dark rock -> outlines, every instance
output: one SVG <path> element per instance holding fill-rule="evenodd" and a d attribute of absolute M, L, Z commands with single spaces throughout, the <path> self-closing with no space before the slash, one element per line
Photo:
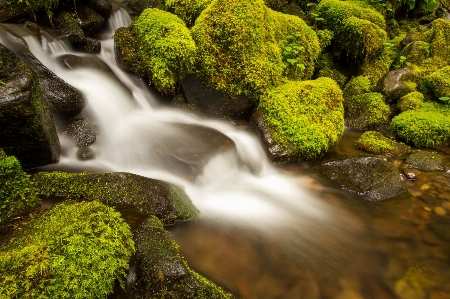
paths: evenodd
<path fill-rule="evenodd" d="M 28 29 L 40 42 L 41 40 L 41 34 L 39 25 L 33 22 L 27 21 L 24 23 L 24 27 Z"/>
<path fill-rule="evenodd" d="M 410 43 L 403 49 L 402 54 L 406 59 L 407 62 L 419 65 L 426 59 L 430 57 L 431 57 L 431 46 L 427 42 L 421 41 L 415 41 Z"/>
<path fill-rule="evenodd" d="M 182 87 L 185 98 L 190 108 L 194 110 L 198 111 L 206 116 L 216 118 L 220 118 L 241 119 L 246 118 L 256 102 L 242 96 L 227 95 L 219 91 L 207 88 L 204 84 L 201 83 L 199 79 L 192 75 L 187 75 L 182 81 Z"/>
<path fill-rule="evenodd" d="M 3 148 L 7 155 L 14 155 L 20 162 L 23 168 L 32 168 L 58 162 L 60 154 L 60 146 L 52 117 L 37 78 L 36 74 L 23 63 L 18 60 L 13 53 L 4 46 L 0 45 L 0 60 L 1 64 L 0 79 L 4 83 L 0 85 L 0 125 L 1 129 L 0 138 L 0 148 Z"/>
<path fill-rule="evenodd" d="M 67 54 L 57 57 L 65 67 L 75 70 L 75 69 L 86 68 L 100 71 L 108 75 L 112 75 L 114 74 L 110 68 L 103 60 L 98 57 L 92 56 L 79 56 L 71 54 Z"/>
<path fill-rule="evenodd" d="M 400 43 L 401 46 L 404 47 L 409 44 L 413 42 L 414 41 L 413 36 L 411 32 L 409 32 L 406 36 Z"/>
<path fill-rule="evenodd" d="M 144 177 L 128 173 L 111 173 L 99 174 L 77 173 L 53 172 L 41 172 L 33 176 L 32 179 L 35 183 L 40 197 L 44 199 L 50 198 L 55 199 L 68 199 L 88 201 L 98 201 L 118 209 L 133 209 L 146 216 L 155 215 L 165 223 L 172 223 L 177 219 L 189 219 L 194 217 L 199 213 L 183 190 L 177 186 L 165 182 Z"/>
<path fill-rule="evenodd" d="M 23 8 L 17 5 L 11 5 L 8 0 L 4 0 L 0 1 L 0 22 L 14 22 L 24 18 L 25 17 L 29 16 L 29 12 Z"/>
<path fill-rule="evenodd" d="M 81 43 L 84 38 L 85 38 L 83 30 L 80 27 L 76 19 L 69 12 L 65 11 L 57 11 L 54 15 L 52 20 L 54 33 L 60 38 L 65 38 L 69 43 L 74 44 Z"/>
<path fill-rule="evenodd" d="M 108 19 L 112 13 L 113 8 L 112 6 L 112 2 L 109 0 L 85 0 L 84 3 L 95 11 L 99 14 L 105 19 Z"/>
<path fill-rule="evenodd" d="M 91 36 L 96 33 L 103 27 L 105 20 L 103 17 L 94 10 L 87 6 L 82 2 L 77 1 L 75 9 L 76 11 L 76 20 L 86 36 Z"/>
<path fill-rule="evenodd" d="M 403 96 L 415 90 L 403 82 L 411 73 L 412 69 L 408 67 L 400 69 L 394 70 L 389 72 L 379 81 L 376 89 L 385 96 L 387 103 L 390 103 L 401 98 Z"/>
<path fill-rule="evenodd" d="M 135 248 L 136 248 L 135 256 L 132 262 L 132 270 L 127 281 L 127 293 L 129 293 L 131 298 L 141 299 L 146 298 L 164 298 L 166 294 L 170 294 L 170 298 L 209 298 L 207 299 L 231 298 L 230 294 L 226 293 L 218 286 L 191 270 L 180 253 L 176 244 L 164 229 L 161 222 L 156 217 L 149 217 L 134 233 Z"/>
<path fill-rule="evenodd" d="M 412 180 L 416 180 L 420 174 L 420 171 L 415 169 L 408 168 L 404 168 L 402 171 L 403 174 L 407 179 Z"/>
<path fill-rule="evenodd" d="M 76 155 L 79 160 L 84 161 L 91 160 L 95 158 L 95 153 L 88 147 L 80 147 L 77 151 Z"/>
<path fill-rule="evenodd" d="M 125 8 L 132 18 L 134 18 L 138 16 L 147 8 L 157 8 L 163 10 L 164 10 L 164 5 L 163 1 L 159 0 L 127 0 L 123 1 L 123 7 Z"/>
<path fill-rule="evenodd" d="M 425 171 L 443 171 L 445 168 L 444 162 L 438 154 L 433 152 L 421 151 L 420 150 L 414 152 L 406 159 L 405 163 L 407 163 L 409 168 L 419 169 Z"/>
<path fill-rule="evenodd" d="M 69 120 L 62 128 L 62 134 L 67 136 L 76 142 L 79 147 L 84 147 L 88 146 L 92 144 L 96 141 L 96 136 L 95 131 L 93 127 L 90 123 L 88 119 L 76 117 Z"/>
<path fill-rule="evenodd" d="M 19 58 L 29 66 L 37 75 L 45 97 L 51 110 L 54 112 L 66 117 L 74 116 L 81 112 L 85 104 L 82 94 L 76 89 L 58 77 L 41 63 L 29 50 L 27 45 L 24 40 L 4 27 L 0 25 L 0 36 L 1 42 L 13 52 Z"/>
<path fill-rule="evenodd" d="M 74 47 L 79 50 L 88 53 L 99 53 L 101 50 L 101 43 L 99 40 L 92 38 L 88 37 L 84 39 L 79 43 L 75 44 Z"/>
<path fill-rule="evenodd" d="M 406 191 L 406 189 L 402 183 L 399 171 L 392 165 L 380 158 L 371 156 L 357 156 L 351 158 L 340 160 L 326 162 L 316 168 L 319 174 L 330 181 L 336 186 L 353 194 L 355 194 L 368 201 L 380 201 L 392 198 Z"/>

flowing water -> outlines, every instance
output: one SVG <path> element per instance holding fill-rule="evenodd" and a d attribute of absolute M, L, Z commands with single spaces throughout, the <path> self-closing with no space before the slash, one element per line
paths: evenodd
<path fill-rule="evenodd" d="M 60 135 L 63 152 L 60 162 L 43 169 L 102 172 L 109 171 L 125 171 L 181 185 L 201 212 L 200 219 L 178 223 L 169 229 L 191 267 L 238 295 L 248 298 L 338 298 L 342 299 L 363 298 L 390 299 L 450 298 L 450 286 L 444 282 L 450 278 L 449 263 L 449 244 L 427 227 L 430 218 L 434 217 L 432 207 L 446 204 L 450 198 L 441 198 L 430 190 L 439 190 L 443 194 L 449 194 L 450 179 L 443 174 L 440 182 L 432 181 L 432 176 L 424 176 L 423 182 L 411 183 L 407 187 L 414 196 L 407 194 L 385 203 L 363 203 L 357 199 L 324 187 L 307 174 L 307 168 L 295 164 L 277 168 L 268 160 L 260 143 L 252 132 L 238 128 L 227 122 L 199 118 L 186 112 L 160 104 L 161 100 L 144 83 L 121 70 L 115 63 L 112 34 L 116 28 L 129 25 L 130 19 L 122 9 L 114 13 L 102 41 L 102 52 L 97 55 L 76 53 L 66 44 L 44 32 L 42 43 L 18 26 L 9 27 L 24 37 L 34 55 L 50 69 L 67 82 L 82 91 L 88 103 L 81 116 L 88 118 L 98 129 L 97 141 L 90 147 L 95 154 L 95 159 L 84 161 L 77 160 L 75 143 Z M 58 57 L 66 54 L 99 58 L 107 64 L 112 72 L 81 68 L 70 69 L 63 65 Z M 236 149 L 219 150 L 191 130 L 199 127 L 205 128 L 211 132 L 220 132 L 235 142 Z M 193 155 L 207 157 L 207 164 L 186 175 L 183 168 Z M 337 152 L 346 148 L 345 139 L 332 150 Z M 425 184 L 433 185 L 431 189 L 421 187 Z"/>

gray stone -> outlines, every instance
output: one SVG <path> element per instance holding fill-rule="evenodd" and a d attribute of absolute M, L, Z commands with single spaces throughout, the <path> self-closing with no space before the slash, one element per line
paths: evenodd
<path fill-rule="evenodd" d="M 67 136 L 76 142 L 79 147 L 84 147 L 88 146 L 92 144 L 96 141 L 96 136 L 94 127 L 90 124 L 89 119 L 76 117 L 71 119 L 64 124 L 62 128 L 62 134 Z"/>
<path fill-rule="evenodd" d="M 438 154 L 434 152 L 420 151 L 421 150 L 413 152 L 406 160 L 405 163 L 407 163 L 409 168 L 419 169 L 425 171 L 443 171 L 445 168 L 444 162 Z"/>
<path fill-rule="evenodd" d="M 401 98 L 403 96 L 413 91 L 404 81 L 411 73 L 412 69 L 408 67 L 399 69 L 388 72 L 378 83 L 376 90 L 384 95 L 387 103 L 390 103 Z"/>

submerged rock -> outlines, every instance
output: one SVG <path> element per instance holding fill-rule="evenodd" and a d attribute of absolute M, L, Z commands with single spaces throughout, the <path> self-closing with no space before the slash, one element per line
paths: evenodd
<path fill-rule="evenodd" d="M 348 159 L 326 162 L 316 168 L 319 174 L 338 187 L 350 193 L 355 194 L 368 201 L 380 201 L 392 198 L 406 191 L 406 189 L 401 180 L 400 173 L 394 166 L 380 158 L 369 156 L 357 156 Z"/>
<path fill-rule="evenodd" d="M 168 234 L 164 229 L 161 222 L 155 217 L 151 217 L 134 232 L 134 238 L 136 246 L 136 251 L 133 263 L 135 264 L 131 279 L 129 279 L 128 290 L 132 298 L 140 299 L 149 298 L 163 298 L 167 295 L 173 298 L 198 298 L 219 299 L 232 298 L 232 296 L 210 281 L 191 270 L 179 252 L 178 247 Z"/>
<path fill-rule="evenodd" d="M 206 87 L 199 79 L 192 75 L 187 75 L 182 81 L 182 85 L 183 93 L 189 108 L 193 110 L 198 111 L 208 117 L 219 118 L 242 119 L 246 118 L 255 104 L 256 102 L 247 97 L 228 95 L 216 90 Z"/>
<path fill-rule="evenodd" d="M 0 44 L 0 64 L 1 68 L 0 75 L 0 115 L 0 126 L 2 129 L 0 133 L 0 145 L 8 155 L 13 155 L 17 157 L 24 168 L 32 168 L 58 162 L 60 154 L 60 147 L 59 140 L 57 136 L 54 123 L 42 89 L 35 73 L 16 57 L 15 54 L 5 47 Z"/>
<path fill-rule="evenodd" d="M 408 167 L 425 171 L 443 171 L 445 168 L 444 162 L 438 154 L 434 152 L 420 151 L 414 151 L 405 161 L 408 165 Z"/>
<path fill-rule="evenodd" d="M 198 212 L 190 200 L 181 188 L 165 182 L 144 177 L 128 173 L 111 173 L 99 174 L 77 173 L 53 172 L 40 172 L 32 177 L 41 198 L 66 199 L 90 201 L 99 201 L 119 209 L 123 208 L 127 209 L 131 208 L 144 215 L 154 215 L 161 219 L 164 223 L 171 223 L 178 219 L 187 219 L 196 216 Z"/>
<path fill-rule="evenodd" d="M 3 44 L 11 50 L 37 74 L 43 93 L 51 110 L 66 117 L 74 116 L 81 112 L 85 104 L 84 99 L 80 91 L 70 85 L 58 77 L 41 63 L 29 50 L 25 41 L 21 38 L 4 27 L 0 25 L 0 39 L 2 44 Z"/>

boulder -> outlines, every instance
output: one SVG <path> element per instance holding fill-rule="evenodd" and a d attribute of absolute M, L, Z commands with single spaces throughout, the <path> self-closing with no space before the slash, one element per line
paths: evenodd
<path fill-rule="evenodd" d="M 88 6 L 81 2 L 77 1 L 75 7 L 76 15 L 76 19 L 80 27 L 83 31 L 86 36 L 92 36 L 97 33 L 99 29 L 103 27 L 105 20 L 102 16 Z"/>
<path fill-rule="evenodd" d="M 84 0 L 84 2 L 87 6 L 91 8 L 99 14 L 105 19 L 108 19 L 112 13 L 113 9 L 111 0 Z"/>
<path fill-rule="evenodd" d="M 418 150 L 413 152 L 405 161 L 406 164 L 408 164 L 408 167 L 425 171 L 443 171 L 445 168 L 445 164 L 441 158 L 438 154 L 434 152 L 422 151 Z"/>
<path fill-rule="evenodd" d="M 88 146 L 92 144 L 96 141 L 96 136 L 94 127 L 91 125 L 89 119 L 77 117 L 70 119 L 62 126 L 61 131 L 62 134 L 67 136 L 76 142 L 79 147 L 84 147 Z"/>
<path fill-rule="evenodd" d="M 66 117 L 76 116 L 84 107 L 85 103 L 84 99 L 80 91 L 70 85 L 58 77 L 46 67 L 30 52 L 26 43 L 23 39 L 10 31 L 4 27 L 0 25 L 0 42 L 10 49 L 19 58 L 29 66 L 37 75 L 44 96 L 47 101 L 49 106 L 52 111 Z"/>
<path fill-rule="evenodd" d="M 386 155 L 387 157 L 400 156 L 408 153 L 411 151 L 410 147 L 402 143 L 389 138 L 378 132 L 370 131 L 365 131 L 361 136 L 356 142 L 356 147 L 369 153 Z"/>
<path fill-rule="evenodd" d="M 187 75 L 182 81 L 182 86 L 183 94 L 189 108 L 199 112 L 205 116 L 214 118 L 243 119 L 247 118 L 251 110 L 254 106 L 256 102 L 245 96 L 240 96 L 228 95 L 222 92 L 206 87 L 198 78 L 193 75 Z"/>
<path fill-rule="evenodd" d="M 212 282 L 191 270 L 180 253 L 176 244 L 170 237 L 168 232 L 165 231 L 161 222 L 155 217 L 149 217 L 134 233 L 136 253 L 132 262 L 132 269 L 131 276 L 128 280 L 127 290 L 131 298 L 141 299 L 148 298 L 163 298 L 167 295 L 173 298 L 187 298 L 232 299 L 231 294 L 227 293 Z"/>
<path fill-rule="evenodd" d="M 401 180 L 400 172 L 392 165 L 379 157 L 371 156 L 358 156 L 350 158 L 326 162 L 314 169 L 323 177 L 331 182 L 335 186 L 353 194 L 357 195 L 367 201 L 380 201 L 392 198 L 406 191 L 406 189 Z"/>
<path fill-rule="evenodd" d="M 54 123 L 42 89 L 35 73 L 22 62 L 8 49 L 0 44 L 0 63 L 1 67 L 0 78 L 3 84 L 0 84 L 0 126 L 2 129 L 0 133 L 0 145 L 8 155 L 13 155 L 17 157 L 24 168 L 32 168 L 58 162 L 60 154 L 60 147 L 59 140 L 57 136 Z"/>
<path fill-rule="evenodd" d="M 410 67 L 389 71 L 377 84 L 376 90 L 383 94 L 387 103 L 390 103 L 399 99 L 405 95 L 409 93 L 414 91 L 415 87 L 409 84 L 405 83 L 407 77 L 411 74 L 412 70 Z"/>
<path fill-rule="evenodd" d="M 160 0 L 124 0 L 123 3 L 123 7 L 125 8 L 132 18 L 134 18 L 140 15 L 145 9 L 150 8 L 157 8 L 163 10 L 164 10 L 164 1 Z"/>
<path fill-rule="evenodd" d="M 345 103 L 347 108 L 347 119 L 349 127 L 360 130 L 364 130 L 371 129 L 377 126 L 381 125 L 386 122 L 390 113 L 390 107 L 385 103 L 383 95 L 379 93 L 375 93 L 366 93 L 352 97 Z"/>
<path fill-rule="evenodd" d="M 161 219 L 164 223 L 172 223 L 177 219 L 187 219 L 195 216 L 199 213 L 188 197 L 180 187 L 161 181 L 152 179 L 129 173 L 109 173 L 99 174 L 77 173 L 55 172 L 41 172 L 32 176 L 32 179 L 37 189 L 38 194 L 41 198 L 66 199 L 89 201 L 99 201 L 110 206 L 116 207 L 117 209 L 134 210 L 136 215 L 154 215 Z"/>

